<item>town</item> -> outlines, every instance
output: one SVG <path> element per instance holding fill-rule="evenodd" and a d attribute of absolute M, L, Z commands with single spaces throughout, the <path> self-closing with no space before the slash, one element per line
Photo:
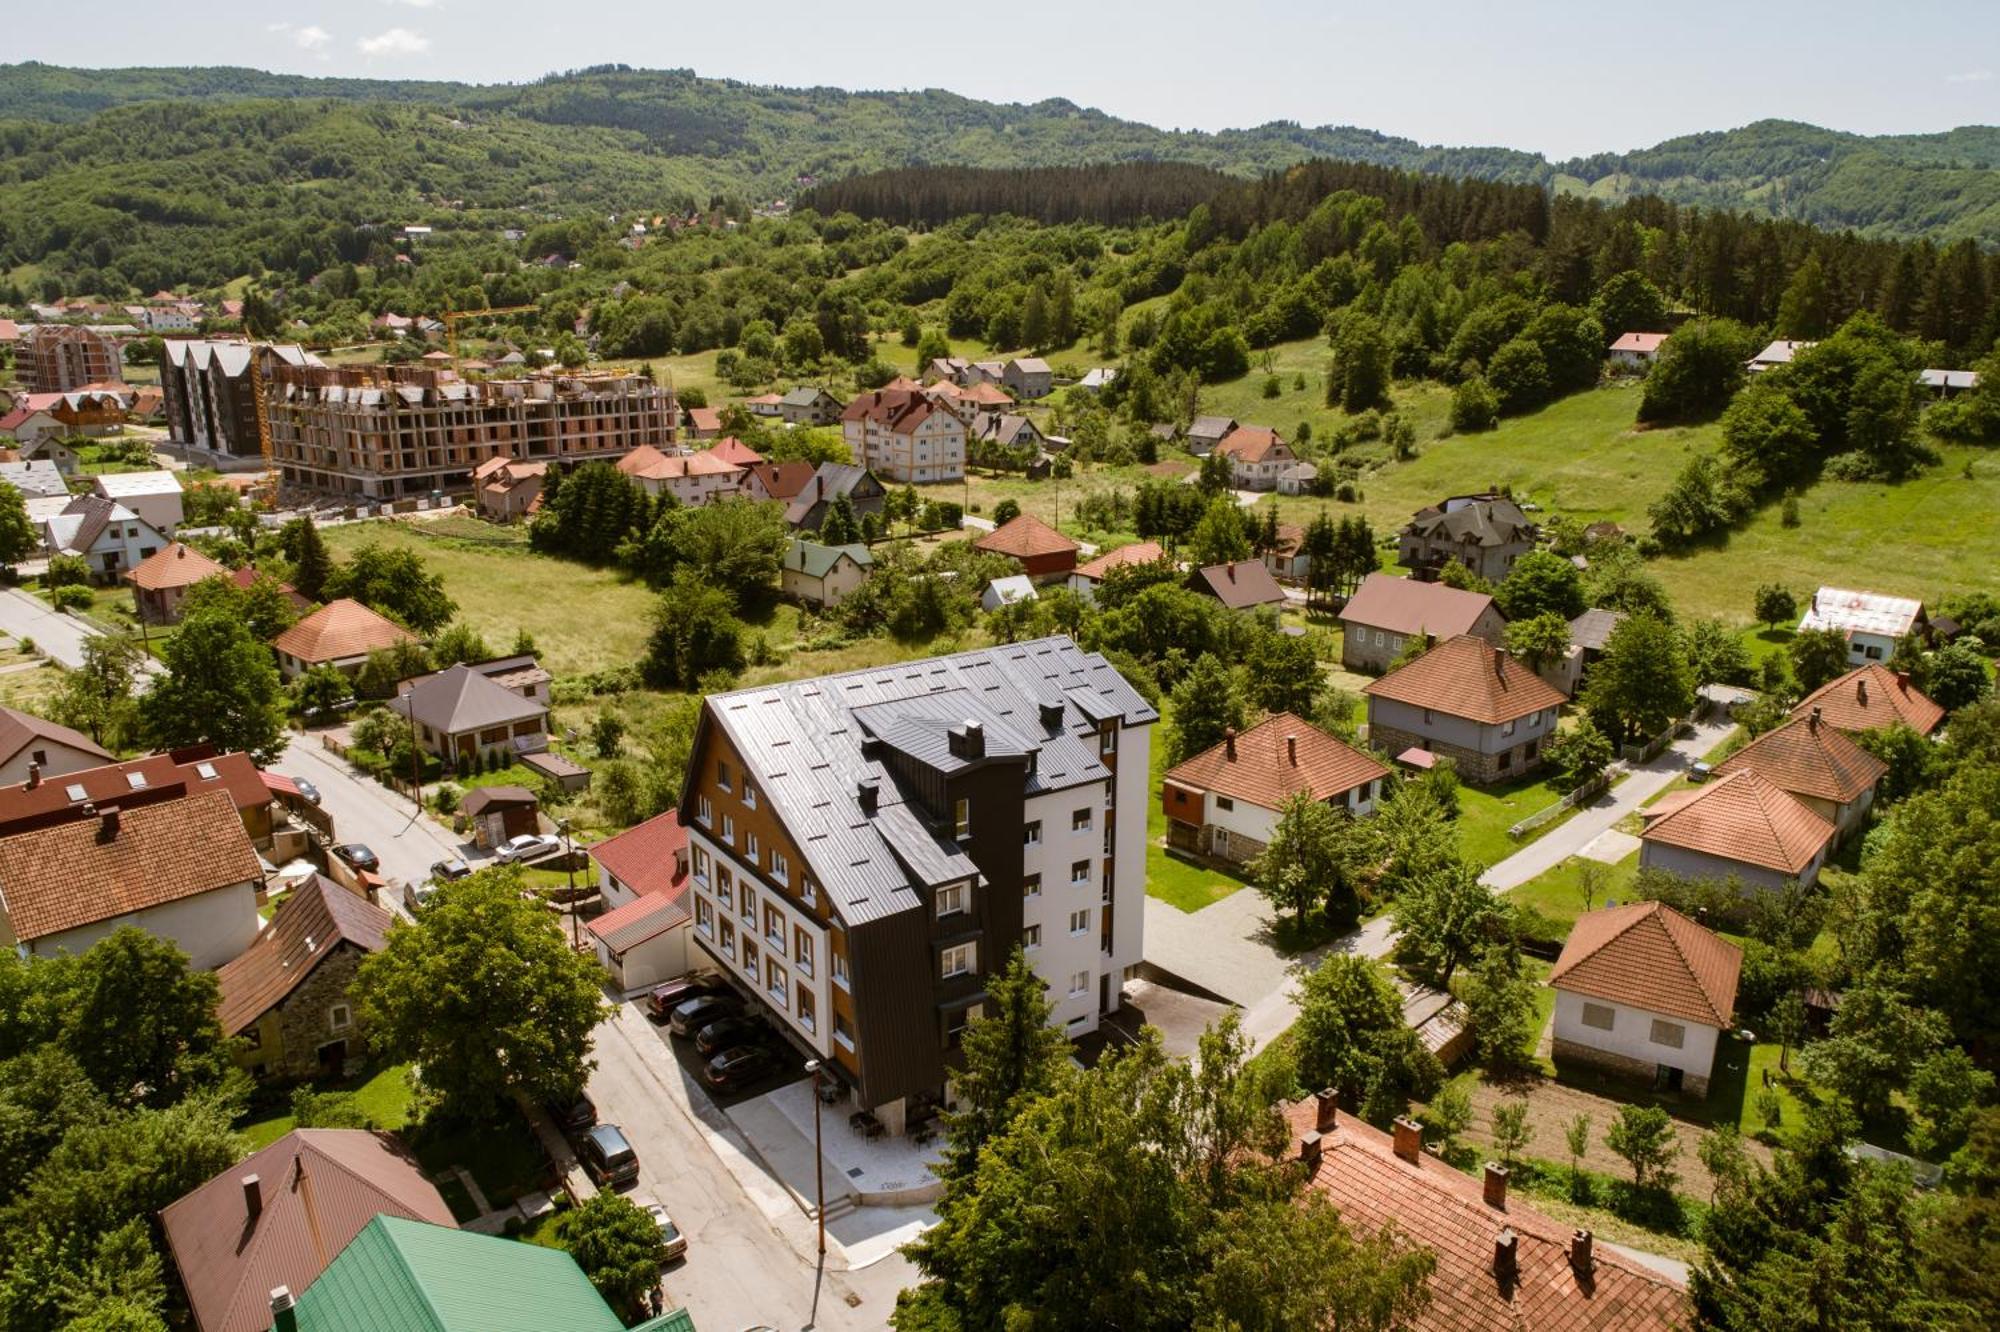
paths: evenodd
<path fill-rule="evenodd" d="M 2000 999 L 1986 971 L 2000 897 L 1999 262 L 1992 242 L 1909 240 L 1641 198 L 1590 202 L 1519 184 L 1322 161 L 1192 187 L 1160 165 L 794 175 L 763 194 L 592 207 L 410 206 L 282 263 L 245 249 L 227 277 L 107 243 L 90 266 L 0 229 L 0 1279 L 5 1327 L 300 1332 L 803 1328 L 1990 1328 Z"/>

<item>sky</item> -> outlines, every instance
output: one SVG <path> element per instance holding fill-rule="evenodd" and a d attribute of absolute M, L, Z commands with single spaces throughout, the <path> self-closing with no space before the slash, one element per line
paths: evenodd
<path fill-rule="evenodd" d="M 261 5 L 97 0 L 84 8 L 11 2 L 0 58 L 85 66 L 229 64 L 308 74 L 518 83 L 558 70 L 613 62 L 763 83 L 869 89 L 941 88 L 990 101 L 1031 102 L 1054 96 L 1161 127 L 1211 130 L 1280 121 L 1355 125 L 1434 144 L 1511 146 L 1558 157 L 1645 147 L 1675 135 L 1783 117 L 1871 135 L 2000 123 L 2000 0 L 1814 0 L 1813 4 L 1698 0 L 1660 6 L 1555 0 L 1028 0 L 969 6 L 868 5 L 806 0 L 271 0 Z"/>

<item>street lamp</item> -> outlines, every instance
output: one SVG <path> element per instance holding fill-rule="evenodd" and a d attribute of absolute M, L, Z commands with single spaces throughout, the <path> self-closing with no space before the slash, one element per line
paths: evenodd
<path fill-rule="evenodd" d="M 826 1248 L 824 1209 L 824 1162 L 822 1148 L 822 1130 L 821 1125 L 822 1105 L 820 1093 L 823 1066 L 819 1058 L 806 1061 L 805 1069 L 813 1078 L 812 1090 L 815 1128 L 815 1156 L 818 1229 L 818 1253 L 823 1263 Z"/>
<path fill-rule="evenodd" d="M 565 844 L 565 868 L 568 898 L 567 904 L 572 924 L 572 950 L 580 950 L 580 942 L 578 916 L 574 885 L 574 848 L 570 833 L 572 824 L 567 816 L 557 819 L 557 831 L 562 834 Z"/>

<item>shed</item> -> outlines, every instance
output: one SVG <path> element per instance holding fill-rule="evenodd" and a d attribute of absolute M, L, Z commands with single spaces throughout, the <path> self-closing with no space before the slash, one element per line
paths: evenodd
<path fill-rule="evenodd" d="M 496 847 L 516 836 L 539 832 L 538 799 L 534 793 L 521 786 L 501 785 L 476 788 L 465 796 L 459 807 L 471 824 L 476 844 L 484 848 Z"/>

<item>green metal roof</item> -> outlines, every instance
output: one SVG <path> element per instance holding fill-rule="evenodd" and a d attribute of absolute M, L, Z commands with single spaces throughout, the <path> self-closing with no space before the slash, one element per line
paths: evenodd
<path fill-rule="evenodd" d="M 630 1332 L 697 1332 L 691 1316 L 686 1309 L 676 1309 L 639 1324 Z"/>
<path fill-rule="evenodd" d="M 567 1253 L 541 1246 L 378 1214 L 297 1299 L 297 1332 L 598 1332 L 624 1332 L 620 1322 Z"/>
<path fill-rule="evenodd" d="M 823 578 L 831 570 L 843 554 L 864 568 L 872 565 L 872 557 L 866 544 L 851 544 L 830 546 L 795 538 L 787 549 L 783 565 L 788 569 L 804 572 L 808 577 Z"/>

